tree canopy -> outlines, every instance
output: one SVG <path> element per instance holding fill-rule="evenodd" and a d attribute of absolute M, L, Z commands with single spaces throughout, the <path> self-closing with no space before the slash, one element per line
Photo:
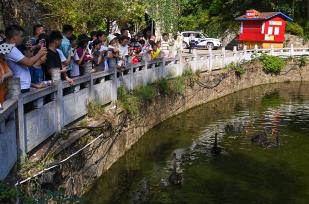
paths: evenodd
<path fill-rule="evenodd" d="M 44 17 L 62 23 L 70 23 L 79 30 L 106 28 L 109 22 L 116 20 L 119 22 L 129 22 L 134 24 L 141 28 L 145 25 L 145 13 L 158 22 L 159 22 L 164 31 L 170 32 L 180 30 L 201 30 L 212 36 L 219 36 L 227 29 L 238 30 L 238 23 L 234 21 L 234 18 L 245 13 L 246 10 L 252 8 L 261 11 L 281 11 L 294 18 L 296 22 L 303 27 L 305 35 L 309 30 L 308 15 L 307 13 L 309 0 L 213 0 L 120 0 L 39 0 L 43 8 L 47 11 Z"/>
<path fill-rule="evenodd" d="M 249 9 L 254 9 L 265 12 L 268 11 L 281 11 L 294 18 L 297 23 L 301 24 L 304 28 L 309 30 L 308 17 L 306 8 L 308 4 L 308 0 L 258 0 L 260 1 L 252 0 L 181 0 L 182 13 L 179 22 L 179 26 L 180 30 L 201 30 L 205 31 L 208 35 L 213 36 L 219 36 L 222 32 L 228 28 L 233 29 L 237 28 L 237 24 L 234 20 L 234 18 L 243 14 Z"/>

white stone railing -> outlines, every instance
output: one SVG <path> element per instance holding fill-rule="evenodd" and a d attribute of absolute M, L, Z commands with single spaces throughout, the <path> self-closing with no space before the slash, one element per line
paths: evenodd
<path fill-rule="evenodd" d="M 39 90 L 33 89 L 28 93 L 20 94 L 19 79 L 11 79 L 9 85 L 9 98 L 4 104 L 4 110 L 0 112 L 0 180 L 5 178 L 19 157 L 22 158 L 39 146 L 44 141 L 58 132 L 64 127 L 78 120 L 87 114 L 87 105 L 90 100 L 105 105 L 117 100 L 117 88 L 122 84 L 131 90 L 138 86 L 149 84 L 164 78 L 173 78 L 182 75 L 185 69 L 190 68 L 194 71 L 208 72 L 220 69 L 233 62 L 240 63 L 250 60 L 255 56 L 261 53 L 284 57 L 299 56 L 309 56 L 309 48 L 295 48 L 274 49 L 261 49 L 236 51 L 226 51 L 223 49 L 220 51 L 210 51 L 206 54 L 199 54 L 195 51 L 193 55 L 182 54 L 178 57 L 169 59 L 160 59 L 153 61 L 140 63 L 136 65 L 129 65 L 123 72 L 98 72 L 82 76 L 75 79 L 75 86 L 70 86 L 65 82 L 59 81 L 53 86 Z"/>

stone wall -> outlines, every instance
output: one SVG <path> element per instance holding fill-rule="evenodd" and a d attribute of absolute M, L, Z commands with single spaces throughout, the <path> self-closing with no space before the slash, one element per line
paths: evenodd
<path fill-rule="evenodd" d="M 281 75 L 275 75 L 265 74 L 262 70 L 262 66 L 258 61 L 247 65 L 245 74 L 240 78 L 236 76 L 234 72 L 220 71 L 201 74 L 199 78 L 199 84 L 195 83 L 194 86 L 188 86 L 184 95 L 160 96 L 156 98 L 151 104 L 145 104 L 142 110 L 142 114 L 137 117 L 130 117 L 126 120 L 124 125 L 117 138 L 113 137 L 96 143 L 92 146 L 91 156 L 84 154 L 78 157 L 76 161 L 73 160 L 71 163 L 78 163 L 78 168 L 74 169 L 75 191 L 79 194 L 83 194 L 98 176 L 99 177 L 106 171 L 150 129 L 168 118 L 194 107 L 222 97 L 240 90 L 264 84 L 271 83 L 295 81 L 309 81 L 309 65 L 300 69 L 296 61 L 290 61 Z M 120 124 L 126 116 L 124 112 L 112 111 L 109 118 L 114 118 L 114 124 Z M 75 147 L 72 146 L 60 154 L 63 158 L 70 153 Z M 63 178 L 68 178 L 68 165 L 62 172 Z M 213 88 L 210 86 L 214 86 L 220 81 L 219 85 Z M 200 85 L 204 84 L 208 86 Z"/>

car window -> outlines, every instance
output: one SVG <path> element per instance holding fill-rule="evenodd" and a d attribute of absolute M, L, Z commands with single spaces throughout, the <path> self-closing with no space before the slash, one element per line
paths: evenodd
<path fill-rule="evenodd" d="M 183 33 L 183 37 L 189 37 L 189 33 Z"/>
<path fill-rule="evenodd" d="M 195 36 L 197 38 L 201 38 L 203 36 L 199 33 L 196 33 Z"/>

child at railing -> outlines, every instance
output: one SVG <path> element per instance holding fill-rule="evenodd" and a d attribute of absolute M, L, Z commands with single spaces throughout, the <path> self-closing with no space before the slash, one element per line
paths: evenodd
<path fill-rule="evenodd" d="M 46 60 L 46 55 L 43 55 L 35 64 L 30 67 L 29 68 L 30 73 L 31 77 L 31 87 L 39 89 L 52 85 L 52 81 L 44 81 L 44 73 L 42 68 L 42 64 L 44 64 Z M 41 46 L 42 46 L 46 47 L 46 36 L 45 34 L 41 34 L 36 41 L 35 44 L 40 46 L 36 46 L 39 48 L 34 49 L 32 56 L 33 54 L 33 56 L 37 54 Z"/>
<path fill-rule="evenodd" d="M 89 52 L 87 48 L 88 42 L 90 40 L 86 39 L 81 39 L 83 40 L 80 40 L 77 50 L 77 52 L 78 56 L 82 63 L 81 62 L 80 67 L 81 75 L 87 73 L 95 71 L 91 69 L 90 68 L 89 66 L 91 62 L 91 68 L 92 66 L 92 56 Z"/>
<path fill-rule="evenodd" d="M 94 40 L 92 44 L 93 46 L 92 54 L 93 56 L 93 67 L 94 67 L 96 71 L 104 71 L 105 69 L 105 65 L 104 60 L 105 62 L 105 57 L 104 57 L 107 51 L 100 51 L 102 44 L 101 40 L 97 39 L 95 40 Z"/>
<path fill-rule="evenodd" d="M 5 56 L 3 55 L 7 54 L 7 51 L 6 51 L 0 47 L 0 111 L 3 110 L 3 102 L 5 101 L 6 91 L 6 85 L 5 81 L 7 78 L 12 76 L 12 73 L 7 64 L 5 61 Z"/>
<path fill-rule="evenodd" d="M 82 63 L 83 57 L 81 60 L 77 53 L 78 41 L 77 37 L 74 34 L 71 39 L 70 39 L 72 47 L 71 52 L 71 59 L 72 70 L 70 72 L 70 77 L 74 78 L 80 76 L 80 64 Z"/>
<path fill-rule="evenodd" d="M 160 46 L 158 45 L 161 45 L 157 42 L 158 43 L 152 42 L 151 43 L 151 47 L 150 54 L 151 60 L 153 60 L 157 59 L 161 57 L 161 53 Z"/>
<path fill-rule="evenodd" d="M 46 61 L 46 55 L 44 55 L 32 66 L 29 69 L 31 76 L 31 87 L 38 89 L 44 88 L 44 87 L 52 85 L 52 80 L 44 81 L 44 73 L 42 67 L 42 66 Z M 34 51 L 34 55 L 39 51 L 38 49 Z M 42 45 L 42 42 L 41 43 Z"/>

